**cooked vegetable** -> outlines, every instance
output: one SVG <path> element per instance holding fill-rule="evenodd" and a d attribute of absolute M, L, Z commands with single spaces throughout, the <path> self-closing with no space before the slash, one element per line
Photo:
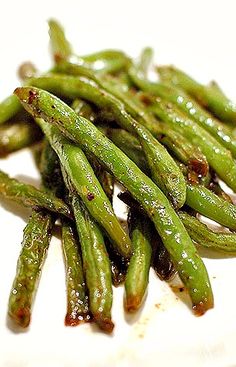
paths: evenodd
<path fill-rule="evenodd" d="M 236 206 L 223 199 L 212 192 L 212 191 L 201 185 L 192 185 L 188 184 L 187 187 L 187 195 L 186 204 L 188 205 L 199 213 L 213 220 L 214 220 L 222 225 L 234 230 L 236 229 Z"/>
<path fill-rule="evenodd" d="M 123 127 L 138 137 L 146 155 L 152 174 L 154 180 L 158 185 L 171 199 L 175 207 L 179 208 L 184 204 L 186 196 L 186 188 L 183 176 L 179 168 L 166 150 L 153 136 L 146 128 L 131 117 L 126 111 L 123 102 L 118 99 L 111 94 L 102 89 L 94 82 L 89 79 L 62 75 L 52 75 L 33 79 L 31 80 L 31 84 L 59 95 L 63 95 L 68 98 L 83 98 L 92 102 L 99 107 L 111 112 L 118 123 Z"/>
<path fill-rule="evenodd" d="M 143 207 L 155 225 L 162 239 L 164 244 L 169 252 L 182 280 L 189 291 L 193 304 L 193 308 L 197 314 L 201 314 L 213 306 L 213 297 L 208 276 L 204 265 L 197 253 L 182 223 L 173 209 L 168 200 L 156 185 L 121 151 L 98 130 L 92 123 L 85 119 L 76 115 L 73 110 L 59 99 L 47 92 L 33 87 L 16 88 L 15 93 L 21 101 L 26 110 L 35 117 L 40 117 L 52 124 L 56 124 L 67 136 L 75 141 L 87 152 L 94 155 L 112 172 L 116 179 L 122 183 L 129 191 L 132 195 Z"/>
<path fill-rule="evenodd" d="M 101 329 L 107 332 L 112 332 L 114 325 L 111 318 L 112 296 L 112 286 L 110 262 L 109 261 L 102 233 L 98 226 L 90 216 L 80 199 L 73 195 L 71 198 L 71 202 L 73 209 L 77 228 L 80 239 L 81 248 L 82 252 L 83 264 L 89 296 L 89 308 L 95 321 Z"/>
<path fill-rule="evenodd" d="M 0 103 L 0 124 L 2 124 L 4 123 L 16 115 L 22 108 L 22 107 L 15 95 L 11 95 L 8 97 Z"/>
<path fill-rule="evenodd" d="M 87 322 L 91 320 L 91 316 L 89 313 L 88 297 L 86 293 L 86 288 L 84 276 L 83 271 L 83 266 L 81 257 L 79 251 L 79 243 L 74 227 L 67 221 L 63 220 L 62 225 L 62 243 L 65 261 L 66 272 L 67 294 L 67 313 L 65 319 L 65 324 L 69 326 L 75 326 L 81 323 Z"/>
<path fill-rule="evenodd" d="M 57 198 L 52 194 L 43 190 L 36 189 L 34 186 L 21 182 L 15 179 L 11 178 L 4 172 L 0 171 L 0 194 L 6 198 L 14 201 L 24 206 L 44 208 L 48 210 L 65 216 L 69 218 L 73 217 L 71 210 L 61 199 Z"/>
<path fill-rule="evenodd" d="M 196 217 L 192 216 L 185 212 L 179 212 L 179 215 L 182 221 L 190 236 L 195 242 L 204 247 L 212 249 L 217 251 L 221 251 L 231 253 L 236 253 L 236 233 L 214 232 L 204 224 L 197 219 Z"/>
<path fill-rule="evenodd" d="M 9 300 L 8 313 L 15 323 L 22 327 L 26 327 L 30 324 L 32 304 L 37 290 L 37 285 L 41 271 L 46 255 L 51 237 L 52 228 L 54 221 L 50 213 L 40 210 L 33 210 L 32 214 L 24 230 L 24 235 L 22 243 L 22 250 L 17 263 L 17 272 L 12 287 Z"/>
<path fill-rule="evenodd" d="M 107 233 L 117 249 L 123 256 L 128 257 L 131 255 L 131 244 L 128 236 L 119 223 L 117 218 L 114 213 L 113 209 L 110 202 L 102 188 L 91 167 L 84 153 L 80 148 L 63 137 L 55 126 L 52 126 L 43 120 L 39 119 L 37 120 L 59 158 L 62 166 L 71 180 L 76 191 L 80 196 L 92 216 L 104 229 Z"/>
<path fill-rule="evenodd" d="M 20 121 L 10 121 L 1 125 L 0 126 L 0 156 L 3 156 L 15 151 L 17 151 L 23 148 L 27 147 L 40 140 L 42 136 L 40 129 L 36 125 L 31 122 L 33 121 L 26 121 L 22 120 Z"/>
<path fill-rule="evenodd" d="M 23 245 L 18 261 L 16 274 L 9 300 L 9 315 L 14 322 L 25 328 L 30 322 L 33 304 L 42 267 L 45 260 L 54 224 L 60 229 L 65 265 L 67 300 L 65 325 L 75 326 L 93 320 L 101 330 L 111 333 L 114 327 L 112 316 L 113 293 L 112 284 L 117 286 L 124 282 L 124 307 L 127 312 L 136 312 L 143 304 L 147 290 L 150 266 L 154 269 L 161 280 L 168 281 L 177 273 L 190 296 L 194 313 L 200 316 L 215 305 L 208 274 L 200 255 L 201 246 L 232 256 L 236 254 L 236 207 L 233 199 L 224 188 L 221 181 L 236 192 L 236 130 L 232 125 L 236 120 L 236 105 L 227 98 L 216 82 L 203 86 L 175 67 L 154 67 L 159 71 L 160 81 L 156 82 L 150 81 L 153 53 L 151 48 L 144 48 L 138 61 L 133 61 L 124 51 L 109 49 L 82 56 L 75 53 L 60 23 L 52 19 L 48 21 L 51 52 L 55 64 L 43 75 L 29 62 L 23 63 L 18 72 L 23 85 L 0 104 L 0 157 L 29 146 L 35 154 L 35 163 L 41 175 L 41 189 L 35 188 L 10 177 L 0 170 L 0 194 L 23 205 L 32 207 L 32 214 L 24 230 Z M 117 219 L 115 193 L 129 208 L 128 220 Z M 200 214 L 226 227 L 220 232 L 213 231 L 201 222 Z"/>
<path fill-rule="evenodd" d="M 55 214 L 51 214 L 47 210 L 41 209 L 33 209 L 32 213 L 24 230 L 24 234 L 22 244 L 22 249 L 18 259 L 16 273 L 9 299 L 8 310 L 8 314 L 15 323 L 22 327 L 28 327 L 30 323 L 33 303 L 36 294 L 41 272 L 47 253 L 51 238 L 53 226 L 55 219 Z M 45 173 L 49 171 L 48 167 L 50 167 L 51 173 L 53 174 L 56 167 L 53 163 L 55 158 L 51 155 L 47 160 L 43 159 L 41 163 L 41 176 L 44 177 Z M 46 182 L 42 179 L 44 189 L 50 189 Z M 46 145 L 44 147 L 42 156 L 44 156 L 45 150 L 49 151 Z"/>
<path fill-rule="evenodd" d="M 168 67 L 160 68 L 158 70 L 162 77 L 180 87 L 197 100 L 201 104 L 213 113 L 217 117 L 223 121 L 229 123 L 235 124 L 236 120 L 236 104 L 226 97 L 219 89 L 209 86 L 205 86 L 199 83 L 182 71 L 172 66 Z"/>
<path fill-rule="evenodd" d="M 144 299 L 148 283 L 151 261 L 152 249 L 150 241 L 151 241 L 151 224 L 146 217 L 139 213 L 135 213 L 135 209 L 133 210 L 131 209 L 129 213 L 129 223 L 132 243 L 133 249 L 133 255 L 131 258 L 126 277 L 125 284 L 125 309 L 129 312 L 135 312 L 141 305 Z"/>
<path fill-rule="evenodd" d="M 236 157 L 236 140 L 229 129 L 222 123 L 209 113 L 203 108 L 193 99 L 189 96 L 182 90 L 173 85 L 167 84 L 156 83 L 150 82 L 141 76 L 140 70 L 134 67 L 131 67 L 129 73 L 136 86 L 140 88 L 144 91 L 156 96 L 164 99 L 165 101 L 173 103 L 175 105 L 191 119 L 195 121 L 206 130 L 220 142 L 224 146 L 231 151 L 234 157 Z"/>
<path fill-rule="evenodd" d="M 189 140 L 200 148 L 202 152 L 206 157 L 210 166 L 214 169 L 218 176 L 224 180 L 227 185 L 235 191 L 236 191 L 236 165 L 234 160 L 229 150 L 222 146 L 211 134 L 191 120 L 187 118 L 182 114 L 180 112 L 176 111 L 174 107 L 164 103 L 158 102 L 152 109 L 155 114 L 164 121 L 170 126 L 174 126 Z"/>

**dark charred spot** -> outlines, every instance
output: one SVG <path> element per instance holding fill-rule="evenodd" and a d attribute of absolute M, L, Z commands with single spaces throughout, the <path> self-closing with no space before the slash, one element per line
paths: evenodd
<path fill-rule="evenodd" d="M 19 308 L 15 314 L 14 317 L 15 321 L 19 324 L 18 325 L 24 328 L 28 327 L 30 323 L 31 314 L 30 313 L 30 309 L 27 307 L 23 308 Z"/>
<path fill-rule="evenodd" d="M 29 93 L 28 103 L 31 104 L 32 104 L 37 95 L 37 92 L 32 90 L 30 90 Z"/>
<path fill-rule="evenodd" d="M 197 304 L 193 304 L 193 308 L 192 306 L 195 315 L 197 316 L 201 316 L 208 310 L 214 307 L 214 302 L 213 298 L 209 297 L 211 298 L 206 299 L 208 300 L 201 301 Z"/>
<path fill-rule="evenodd" d="M 110 333 L 112 332 L 114 328 L 114 324 L 111 319 L 112 318 L 107 317 L 103 317 L 103 315 L 99 313 L 98 313 L 94 315 L 94 319 L 95 321 L 102 330 L 108 333 Z"/>
<path fill-rule="evenodd" d="M 87 195 L 87 199 L 90 201 L 92 201 L 95 197 L 93 193 L 88 193 Z"/>
<path fill-rule="evenodd" d="M 207 163 L 203 160 L 199 159 L 192 159 L 189 163 L 189 165 L 188 165 L 190 169 L 191 170 L 195 172 L 199 175 L 204 176 L 206 176 L 208 172 L 208 167 Z"/>
<path fill-rule="evenodd" d="M 187 178 L 188 182 L 194 184 L 198 184 L 199 182 L 198 174 L 196 172 L 192 171 L 190 171 L 189 173 L 188 171 Z"/>
<path fill-rule="evenodd" d="M 163 140 L 165 137 L 165 135 L 164 134 L 160 134 L 159 138 L 161 139 L 159 140 Z"/>
<path fill-rule="evenodd" d="M 55 63 L 59 63 L 64 60 L 63 59 L 63 58 L 59 53 L 55 53 L 54 55 L 54 59 Z"/>
<path fill-rule="evenodd" d="M 141 303 L 141 299 L 138 295 L 134 296 L 135 295 L 130 295 L 125 301 L 125 309 L 128 313 L 132 313 L 136 312 L 139 307 Z"/>
<path fill-rule="evenodd" d="M 152 99 L 148 96 L 144 94 L 145 95 L 141 95 L 140 97 L 140 101 L 147 106 L 150 106 L 152 103 Z"/>

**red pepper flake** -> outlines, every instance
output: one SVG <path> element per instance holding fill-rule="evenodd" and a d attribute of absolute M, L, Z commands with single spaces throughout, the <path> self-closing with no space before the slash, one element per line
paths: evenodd
<path fill-rule="evenodd" d="M 93 193 L 88 193 L 87 195 L 87 199 L 90 201 L 92 201 L 95 197 Z"/>
<path fill-rule="evenodd" d="M 30 90 L 29 93 L 28 103 L 31 104 L 32 104 L 33 101 L 37 95 L 37 92 L 35 91 Z"/>
<path fill-rule="evenodd" d="M 203 177 L 207 175 L 208 171 L 208 165 L 203 160 L 199 159 L 192 159 L 189 163 L 189 168 L 195 172 L 199 175 L 203 176 Z"/>

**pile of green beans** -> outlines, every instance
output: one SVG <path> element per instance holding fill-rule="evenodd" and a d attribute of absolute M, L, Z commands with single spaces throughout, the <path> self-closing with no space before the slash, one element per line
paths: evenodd
<path fill-rule="evenodd" d="M 148 76 L 152 61 L 153 51 L 148 47 L 142 51 L 139 61 L 135 62 L 122 51 L 109 49 L 85 56 L 76 55 L 61 26 L 56 20 L 49 20 L 49 30 L 53 67 L 41 76 L 31 63 L 23 64 L 19 72 L 24 85 L 18 88 L 0 104 L 0 157 L 37 144 L 37 164 L 41 177 L 41 185 L 39 189 L 15 179 L 0 171 L 0 195 L 32 209 L 32 213 L 24 230 L 22 246 L 9 299 L 8 316 L 23 329 L 30 324 L 33 303 L 55 223 L 61 227 L 61 241 L 65 265 L 65 280 L 67 292 L 67 305 L 65 325 L 73 326 L 83 323 L 94 321 L 102 331 L 111 333 L 114 327 L 112 316 L 113 287 L 124 283 L 124 307 L 127 312 L 136 312 L 142 305 L 147 294 L 150 271 L 152 267 L 160 279 L 169 282 L 177 273 L 191 299 L 193 312 L 200 316 L 215 305 L 210 282 L 211 278 L 197 250 L 200 246 L 231 255 L 236 254 L 236 207 L 221 187 L 219 180 L 223 181 L 236 192 L 236 140 L 232 125 L 236 120 L 236 106 L 226 97 L 216 83 L 204 86 L 196 82 L 186 74 L 173 67 L 156 67 L 160 81 L 149 81 Z M 117 196 L 128 206 L 127 231 L 116 215 L 113 206 L 114 187 L 118 182 L 125 189 Z M 227 228 L 216 233 L 202 223 L 200 214 Z"/>

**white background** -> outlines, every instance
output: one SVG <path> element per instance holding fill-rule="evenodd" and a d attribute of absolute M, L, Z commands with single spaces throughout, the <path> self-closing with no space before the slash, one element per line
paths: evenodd
<path fill-rule="evenodd" d="M 204 260 L 208 268 L 215 296 L 215 309 L 199 319 L 192 315 L 187 297 L 175 295 L 168 285 L 151 276 L 148 297 L 142 312 L 133 318 L 128 318 L 124 315 L 122 307 L 122 287 L 115 291 L 113 316 L 116 326 L 113 337 L 104 335 L 91 325 L 69 328 L 64 327 L 65 299 L 64 271 L 60 244 L 58 240 L 53 241 L 44 269 L 34 308 L 31 328 L 24 333 L 15 332 L 6 321 L 7 301 L 15 270 L 22 234 L 29 212 L 6 202 L 1 200 L 0 215 L 0 230 L 1 245 L 0 268 L 0 367 L 71 367 L 80 366 L 113 367 L 166 366 L 227 367 L 236 366 L 236 298 L 235 293 L 236 261 L 231 258 L 226 259 L 214 258 L 214 254 L 205 254 Z M 184 0 L 174 1 L 167 0 L 163 1 L 108 1 L 104 0 L 94 1 L 8 1 L 0 1 L 0 97 L 3 98 L 14 90 L 18 83 L 16 76 L 17 65 L 22 61 L 31 60 L 42 70 L 49 69 L 51 61 L 48 52 L 47 18 L 54 17 L 61 21 L 77 52 L 83 54 L 106 48 L 121 48 L 135 58 L 143 46 L 152 46 L 155 50 L 155 58 L 157 63 L 172 63 L 182 68 L 203 82 L 216 79 L 230 96 L 236 100 L 236 40 L 235 1 Z M 37 183 L 37 172 L 26 149 L 7 160 L 0 160 L 0 168 L 28 182 Z"/>

